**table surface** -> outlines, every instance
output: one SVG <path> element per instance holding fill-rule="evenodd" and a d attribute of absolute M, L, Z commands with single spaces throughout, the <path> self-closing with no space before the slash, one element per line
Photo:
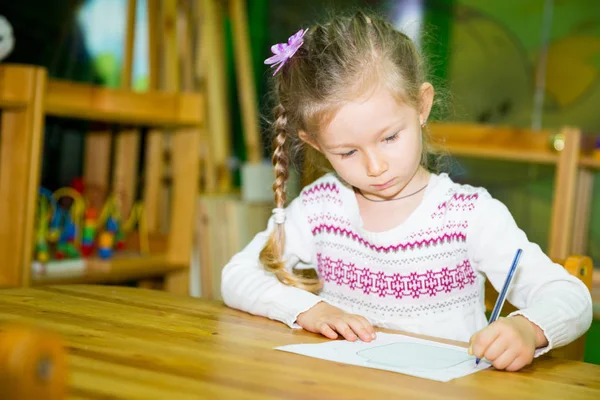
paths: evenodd
<path fill-rule="evenodd" d="M 299 399 L 303 398 L 350 399 L 400 398 L 405 399 L 600 399 L 600 366 L 545 357 L 536 360 L 533 365 L 517 373 L 500 372 L 490 369 L 445 383 L 427 380 L 391 372 L 336 363 L 274 350 L 277 346 L 301 343 L 318 343 L 326 340 L 320 336 L 300 330 L 293 330 L 282 324 L 227 308 L 220 303 L 143 289 L 112 286 L 66 285 L 0 291 L 0 324 L 12 322 L 30 323 L 60 334 L 68 345 L 69 399 L 76 399 L 276 399 Z"/>

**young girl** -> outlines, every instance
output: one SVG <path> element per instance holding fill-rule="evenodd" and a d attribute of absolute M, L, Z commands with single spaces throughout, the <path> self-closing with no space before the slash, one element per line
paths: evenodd
<path fill-rule="evenodd" d="M 575 340 L 589 328 L 592 317 L 591 296 L 584 284 L 553 262 L 518 228 L 507 208 L 484 189 L 454 183 L 447 175 L 430 173 L 428 146 L 424 130 L 434 98 L 434 88 L 424 80 L 423 63 L 411 40 L 382 20 L 359 13 L 349 19 L 342 18 L 298 32 L 286 43 L 271 47 L 275 55 L 266 61 L 277 67 L 273 77 L 279 103 L 275 108 L 273 161 L 276 178 L 274 186 L 276 208 L 266 230 L 258 235 L 223 268 L 222 295 L 226 305 L 335 339 L 340 335 L 349 341 L 375 339 L 374 326 L 469 342 L 471 354 L 488 359 L 495 368 L 516 371 L 530 363 L 534 357 Z M 290 150 L 300 145 L 311 146 L 327 158 L 336 173 L 329 173 L 308 186 L 284 209 Z M 487 326 L 484 303 L 484 282 L 487 277 L 497 290 L 501 289 L 517 249 L 523 248 L 523 256 L 507 299 L 520 310 Z M 316 278 L 307 278 L 306 269 L 316 269 Z"/>

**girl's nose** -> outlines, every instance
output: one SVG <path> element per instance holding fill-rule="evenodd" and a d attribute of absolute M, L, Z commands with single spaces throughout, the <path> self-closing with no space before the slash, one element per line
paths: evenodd
<path fill-rule="evenodd" d="M 367 153 L 367 164 L 366 168 L 368 177 L 376 177 L 381 175 L 388 170 L 388 164 L 383 157 L 375 153 Z"/>

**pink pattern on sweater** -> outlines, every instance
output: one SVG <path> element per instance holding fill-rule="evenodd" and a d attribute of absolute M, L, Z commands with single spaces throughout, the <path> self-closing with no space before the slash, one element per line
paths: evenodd
<path fill-rule="evenodd" d="M 413 272 L 408 274 L 394 273 L 386 273 L 382 271 L 372 271 L 369 267 L 360 268 L 351 262 L 347 263 L 340 259 L 334 260 L 319 253 L 317 257 L 319 274 L 326 283 L 332 283 L 338 286 L 345 286 L 352 290 L 358 290 L 366 294 L 376 294 L 380 297 L 392 296 L 398 299 L 405 297 L 411 297 L 417 299 L 423 296 L 433 297 L 441 293 L 448 293 L 466 288 L 475 284 L 476 280 L 475 273 L 467 259 L 453 268 L 442 268 L 436 271 L 430 270 L 423 272 Z"/>
<path fill-rule="evenodd" d="M 443 216 L 448 211 L 472 211 L 475 207 L 475 202 L 479 197 L 478 193 L 469 194 L 459 193 L 454 193 L 452 197 L 449 201 L 445 201 L 438 205 L 437 211 L 431 214 L 431 218 L 434 219 Z"/>
<path fill-rule="evenodd" d="M 325 212 L 327 213 L 322 213 L 316 214 L 312 216 L 311 215 L 307 216 L 309 224 L 313 225 L 317 225 L 322 222 L 323 224 L 327 222 L 332 223 L 336 223 L 343 226 L 351 226 L 350 220 L 343 216 L 336 215 L 329 212 Z"/>
<path fill-rule="evenodd" d="M 415 248 L 419 248 L 446 243 L 457 240 L 465 242 L 466 238 L 466 234 L 461 232 L 455 232 L 445 233 L 432 238 L 403 243 L 399 243 L 395 245 L 383 246 L 378 246 L 371 243 L 351 230 L 332 225 L 324 224 L 316 225 L 312 230 L 313 236 L 325 232 L 348 237 L 357 242 L 373 250 L 380 252 L 385 252 L 411 249 Z"/>
<path fill-rule="evenodd" d="M 315 184 L 310 187 L 303 190 L 301 194 L 302 198 L 302 203 L 305 205 L 317 203 L 319 202 L 324 203 L 332 202 L 336 204 L 341 205 L 342 203 L 342 199 L 339 192 L 339 189 L 335 183 L 324 182 L 326 183 Z"/>

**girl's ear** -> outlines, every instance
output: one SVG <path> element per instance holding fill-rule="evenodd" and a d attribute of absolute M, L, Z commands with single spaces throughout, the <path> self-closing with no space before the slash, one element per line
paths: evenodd
<path fill-rule="evenodd" d="M 309 145 L 319 152 L 322 153 L 322 151 L 320 147 L 314 138 L 314 137 L 309 134 L 305 131 L 301 129 L 298 133 L 301 140 Z"/>
<path fill-rule="evenodd" d="M 430 114 L 433 102 L 434 96 L 434 88 L 428 81 L 422 84 L 420 91 L 420 105 L 419 114 L 420 124 L 422 127 L 427 120 Z"/>

